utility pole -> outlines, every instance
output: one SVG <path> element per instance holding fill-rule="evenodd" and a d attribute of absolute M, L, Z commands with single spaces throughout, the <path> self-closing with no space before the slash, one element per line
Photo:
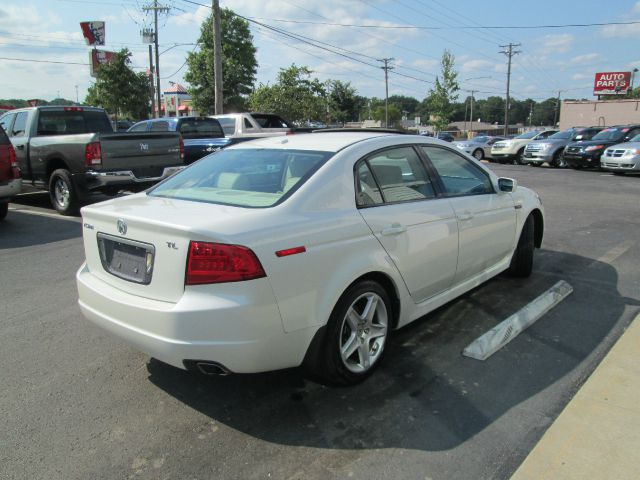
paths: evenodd
<path fill-rule="evenodd" d="M 521 46 L 521 44 L 516 44 L 510 43 L 507 45 L 501 45 L 499 47 L 505 49 L 499 52 L 507 55 L 508 59 L 507 85 L 506 92 L 505 117 L 504 136 L 508 135 L 509 119 L 510 87 L 511 65 L 513 56 L 522 52 L 512 49 L 515 47 Z"/>
<path fill-rule="evenodd" d="M 151 108 L 152 114 L 155 118 L 159 118 L 159 104 L 157 104 L 157 111 L 156 109 L 156 105 L 154 89 L 154 75 L 153 52 L 152 45 L 150 44 L 148 45 L 149 57 L 149 80 L 151 104 Z"/>
<path fill-rule="evenodd" d="M 530 105 L 529 123 L 530 128 L 532 126 L 532 122 L 533 108 L 534 105 L 533 100 Z"/>
<path fill-rule="evenodd" d="M 471 139 L 473 135 L 473 121 L 474 123 L 473 116 L 473 110 L 474 96 L 475 90 L 471 90 L 470 109 L 470 125 Z"/>
<path fill-rule="evenodd" d="M 220 13 L 219 0 L 212 0 L 213 22 L 214 52 L 214 93 L 215 97 L 214 102 L 214 114 L 223 114 L 223 88 L 222 65 L 222 55 Z"/>
<path fill-rule="evenodd" d="M 558 95 L 557 98 L 555 111 L 554 116 L 554 122 L 553 127 L 554 125 L 554 128 L 557 123 L 559 111 L 560 103 L 560 99 L 561 91 L 558 91 Z"/>
<path fill-rule="evenodd" d="M 143 11 L 154 11 L 154 34 L 155 58 L 156 90 L 157 118 L 161 116 L 161 91 L 160 80 L 159 57 L 159 50 L 158 13 L 167 13 L 170 11 L 170 7 L 159 5 L 157 0 L 153 0 L 153 6 L 147 6 L 142 8 Z"/>
<path fill-rule="evenodd" d="M 79 85 L 75 85 L 76 95 L 76 104 L 79 104 L 78 86 Z"/>
<path fill-rule="evenodd" d="M 393 66 L 389 66 L 389 62 L 393 61 L 395 58 L 385 58 L 377 60 L 384 63 L 384 67 L 379 67 L 384 70 L 385 74 L 385 128 L 388 128 L 388 71 L 394 68 Z"/>

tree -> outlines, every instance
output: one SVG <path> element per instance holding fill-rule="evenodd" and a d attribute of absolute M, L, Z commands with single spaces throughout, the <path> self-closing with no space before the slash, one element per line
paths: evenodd
<path fill-rule="evenodd" d="M 409 117 L 413 116 L 416 111 L 420 103 L 416 98 L 402 95 L 393 95 L 388 98 L 389 104 L 393 104 L 403 113 L 404 113 Z"/>
<path fill-rule="evenodd" d="M 359 97 L 356 93 L 356 89 L 351 86 L 350 82 L 342 82 L 338 80 L 331 80 L 329 83 L 329 115 L 332 120 L 340 123 L 344 123 L 350 121 L 357 120 L 363 97 Z"/>
<path fill-rule="evenodd" d="M 400 121 L 402 117 L 402 113 L 399 109 L 395 104 L 388 104 L 388 119 L 389 127 L 396 126 Z M 382 105 L 377 107 L 373 112 L 373 119 L 384 123 L 385 119 L 385 109 L 384 105 Z"/>
<path fill-rule="evenodd" d="M 256 51 L 250 31 L 248 22 L 238 17 L 229 9 L 223 8 L 220 15 L 221 25 L 224 111 L 246 110 L 246 97 L 252 90 L 257 69 Z M 213 13 L 202 23 L 199 41 L 200 51 L 189 53 L 187 57 L 187 71 L 184 76 L 185 80 L 191 84 L 189 91 L 193 99 L 193 106 L 202 113 L 212 113 L 215 99 L 214 87 L 213 32 L 212 27 Z"/>
<path fill-rule="evenodd" d="M 434 87 L 430 89 L 426 101 L 430 113 L 432 117 L 432 122 L 436 130 L 440 131 L 445 129 L 450 122 L 453 111 L 453 104 L 458 98 L 459 85 L 457 81 L 457 73 L 454 69 L 455 56 L 446 49 L 443 53 L 441 61 L 441 71 L 442 81 L 437 75 Z"/>
<path fill-rule="evenodd" d="M 282 68 L 278 74 L 277 81 L 274 85 L 260 85 L 251 95 L 249 99 L 250 106 L 254 110 L 275 113 L 291 121 L 302 122 L 308 120 L 314 120 L 324 118 L 326 113 L 326 93 L 323 83 L 316 78 L 311 78 L 312 71 L 308 67 L 292 65 L 288 68 Z"/>
<path fill-rule="evenodd" d="M 143 72 L 136 73 L 129 67 L 131 54 L 128 49 L 124 48 L 115 54 L 110 63 L 101 66 L 97 73 L 96 82 L 89 88 L 84 104 L 102 107 L 117 116 L 125 115 L 136 119 L 147 118 L 150 110 L 149 106 L 150 94 L 148 77 Z"/>

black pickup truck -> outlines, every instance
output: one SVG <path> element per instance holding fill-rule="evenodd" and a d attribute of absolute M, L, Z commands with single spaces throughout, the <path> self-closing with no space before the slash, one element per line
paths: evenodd
<path fill-rule="evenodd" d="M 70 106 L 43 106 L 11 110 L 0 116 L 0 124 L 6 131 L 14 147 L 24 183 L 48 190 L 53 205 L 62 215 L 72 215 L 86 201 L 92 192 L 114 194 L 121 190 L 137 191 L 144 189 L 184 167 L 184 147 L 180 134 L 172 132 L 137 133 L 114 133 L 106 112 L 101 108 Z"/>

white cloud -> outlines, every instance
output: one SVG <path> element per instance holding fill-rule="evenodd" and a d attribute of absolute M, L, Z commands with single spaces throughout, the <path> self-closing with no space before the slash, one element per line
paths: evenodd
<path fill-rule="evenodd" d="M 635 14 L 636 13 L 640 13 L 640 1 L 638 1 L 634 6 L 633 10 Z"/>
<path fill-rule="evenodd" d="M 487 60 L 477 59 L 469 60 L 462 63 L 460 69 L 462 72 L 469 73 L 477 72 L 480 73 L 487 72 L 495 68 L 495 64 Z"/>
<path fill-rule="evenodd" d="M 550 49 L 558 53 L 564 53 L 570 50 L 575 39 L 574 35 L 565 33 L 566 34 L 560 34 L 546 35 L 543 39 L 543 47 L 546 49 Z"/>
<path fill-rule="evenodd" d="M 594 76 L 580 73 L 576 73 L 578 74 L 574 74 L 571 78 L 576 81 L 588 79 L 590 79 Z"/>
<path fill-rule="evenodd" d="M 592 63 L 597 60 L 601 57 L 600 54 L 596 53 L 591 53 L 589 54 L 579 55 L 573 58 L 568 62 L 572 64 L 574 65 L 587 64 L 588 64 Z"/>
<path fill-rule="evenodd" d="M 603 36 L 607 38 L 621 38 L 630 37 L 637 38 L 640 33 L 640 24 L 628 24 L 626 25 L 608 25 L 603 27 L 601 31 Z"/>
<path fill-rule="evenodd" d="M 169 23 L 174 24 L 178 26 L 187 26 L 192 27 L 196 24 L 199 25 L 210 15 L 211 11 L 210 7 L 200 6 L 193 12 L 187 11 L 173 16 L 169 18 Z"/>

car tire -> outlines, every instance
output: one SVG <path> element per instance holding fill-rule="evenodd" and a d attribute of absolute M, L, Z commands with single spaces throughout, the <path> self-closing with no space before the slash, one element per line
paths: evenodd
<path fill-rule="evenodd" d="M 554 154 L 551 164 L 552 168 L 566 168 L 566 163 L 563 156 L 563 150 L 561 149 Z"/>
<path fill-rule="evenodd" d="M 8 211 L 8 203 L 0 203 L 0 221 L 4 219 L 7 215 Z"/>
<path fill-rule="evenodd" d="M 538 162 L 530 162 L 529 165 L 531 165 L 533 167 L 540 167 L 542 164 Z"/>
<path fill-rule="evenodd" d="M 322 345 L 313 359 L 304 363 L 313 378 L 330 385 L 347 386 L 356 384 L 366 379 L 380 363 L 389 337 L 393 312 L 389 295 L 381 285 L 371 280 L 366 280 L 353 285 L 346 290 L 334 308 L 327 324 Z M 374 309 L 367 316 L 367 309 Z"/>
<path fill-rule="evenodd" d="M 625 172 L 612 172 L 614 175 L 619 176 L 623 176 L 627 173 Z"/>
<path fill-rule="evenodd" d="M 524 147 L 519 150 L 518 151 L 516 155 L 513 159 L 513 164 L 516 165 L 523 165 L 524 151 Z"/>
<path fill-rule="evenodd" d="M 79 201 L 76 189 L 71 179 L 71 175 L 69 171 L 65 169 L 56 169 L 51 175 L 49 181 L 49 194 L 52 205 L 60 214 L 67 216 L 76 214 L 79 209 Z"/>
<path fill-rule="evenodd" d="M 484 153 L 482 149 L 478 148 L 472 154 L 475 159 L 479 161 L 483 160 L 484 156 Z"/>
<path fill-rule="evenodd" d="M 515 251 L 512 258 L 508 272 L 509 276 L 524 278 L 529 277 L 532 271 L 533 265 L 533 259 L 535 247 L 534 240 L 534 221 L 531 215 L 526 219 Z"/>

